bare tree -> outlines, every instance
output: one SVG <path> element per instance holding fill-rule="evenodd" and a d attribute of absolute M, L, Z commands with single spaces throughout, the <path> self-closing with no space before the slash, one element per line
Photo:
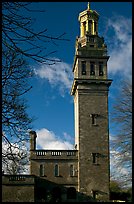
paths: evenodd
<path fill-rule="evenodd" d="M 28 12 L 38 12 L 29 9 L 28 6 L 32 5 L 31 4 L 30 2 L 3 2 L 2 5 L 2 45 L 17 52 L 17 53 L 34 60 L 37 62 L 41 63 L 52 64 L 60 61 L 60 60 L 53 59 L 49 57 L 57 51 L 53 51 L 49 52 L 48 53 L 47 46 L 51 43 L 56 45 L 56 41 L 64 41 L 69 39 L 65 39 L 62 37 L 66 34 L 64 33 L 58 36 L 51 36 L 47 33 L 47 29 L 45 28 L 44 30 L 40 31 L 35 31 L 34 28 L 34 19 L 25 15 L 27 11 Z M 37 11 L 40 12 L 46 12 L 44 11 Z M 24 47 L 23 45 L 24 42 Z"/>
<path fill-rule="evenodd" d="M 116 130 L 116 134 L 114 138 L 114 140 L 112 140 L 111 147 L 115 161 L 114 165 L 115 171 L 112 176 L 117 178 L 118 176 L 120 181 L 122 181 L 122 185 L 124 186 L 129 184 L 130 185 L 132 181 L 132 87 L 131 80 L 129 81 L 121 81 L 121 88 L 120 92 L 115 100 L 115 102 L 113 106 L 112 119 L 114 127 L 114 130 Z"/>
<path fill-rule="evenodd" d="M 7 51 L 3 49 L 2 58 L 2 140 L 3 144 L 2 155 L 2 159 L 4 170 L 6 166 L 6 172 L 10 172 L 10 164 L 14 165 L 14 169 L 16 165 L 17 167 L 18 165 L 18 160 L 20 160 L 20 162 L 24 160 L 24 155 L 21 154 L 18 158 L 18 150 L 22 151 L 21 150 L 23 147 L 24 141 L 28 141 L 28 135 L 26 134 L 27 130 L 31 127 L 32 118 L 30 118 L 26 112 L 27 106 L 26 102 L 22 96 L 30 90 L 31 88 L 28 83 L 28 78 L 31 77 L 31 72 L 29 67 L 25 61 L 24 62 L 23 57 L 11 50 Z M 27 156 L 25 153 L 25 157 Z"/>
<path fill-rule="evenodd" d="M 25 144 L 21 144 L 21 149 L 17 148 L 20 146 L 10 143 L 3 142 L 3 147 L 2 151 L 3 155 L 3 173 L 12 174 L 16 174 L 29 173 L 29 152 L 26 143 L 22 142 Z M 7 156 L 4 156 L 5 155 Z"/>
<path fill-rule="evenodd" d="M 34 30 L 34 20 L 30 17 L 31 12 L 45 12 L 43 11 L 34 11 L 30 9 L 31 2 L 3 2 L 2 5 L 2 137 L 3 147 L 6 143 L 8 145 L 7 152 L 5 151 L 2 152 L 2 158 L 3 164 L 8 166 L 8 159 L 10 162 L 12 161 L 17 164 L 18 160 L 17 151 L 13 150 L 18 148 L 19 150 L 23 149 L 23 142 L 29 140 L 28 134 L 26 134 L 27 130 L 31 128 L 31 123 L 33 119 L 28 116 L 27 111 L 27 104 L 24 95 L 32 88 L 29 84 L 29 78 L 33 76 L 33 72 L 30 66 L 29 67 L 29 62 L 43 63 L 48 64 L 53 64 L 61 61 L 52 58 L 51 55 L 57 51 L 49 51 L 46 49 L 48 44 L 51 45 L 57 45 L 55 41 L 68 40 L 62 37 L 66 34 L 64 33 L 58 36 L 52 36 L 48 34 L 46 27 L 43 31 L 38 31 Z M 19 154 L 20 161 L 24 159 L 24 155 Z"/>

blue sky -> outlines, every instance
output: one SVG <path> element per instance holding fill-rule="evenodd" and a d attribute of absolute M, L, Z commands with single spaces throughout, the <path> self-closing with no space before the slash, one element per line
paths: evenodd
<path fill-rule="evenodd" d="M 49 57 L 59 59 L 63 61 L 53 66 L 40 65 L 31 63 L 30 66 L 35 70 L 35 76 L 30 81 L 33 87 L 31 91 L 26 96 L 28 103 L 28 113 L 32 116 L 36 117 L 36 119 L 33 123 L 33 130 L 37 131 L 38 138 L 37 139 L 37 148 L 56 149 L 69 149 L 73 148 L 74 142 L 74 113 L 73 98 L 70 94 L 70 90 L 73 79 L 72 67 L 75 51 L 75 42 L 76 36 L 79 36 L 79 27 L 78 14 L 87 8 L 87 2 L 41 2 L 37 3 L 32 3 L 31 7 L 34 9 L 42 9 L 46 11 L 43 13 L 31 13 L 31 16 L 36 19 L 35 29 L 43 29 L 47 28 L 47 34 L 54 36 L 58 36 L 65 32 L 67 35 L 63 36 L 71 41 L 59 41 L 55 43 L 59 45 L 55 45 L 52 43 L 46 43 L 46 48 L 45 52 L 47 53 L 51 51 L 58 51 Z M 110 88 L 109 99 L 109 111 L 111 112 L 113 103 L 120 89 L 120 80 L 128 76 L 131 80 L 131 72 L 132 52 L 131 48 L 132 44 L 131 42 L 132 34 L 132 2 L 91 2 L 91 9 L 96 11 L 100 14 L 99 25 L 99 35 L 103 36 L 108 47 L 108 52 L 110 56 L 108 64 L 108 74 L 110 79 L 114 79 Z M 111 137 L 116 133 L 110 123 L 110 135 Z"/>

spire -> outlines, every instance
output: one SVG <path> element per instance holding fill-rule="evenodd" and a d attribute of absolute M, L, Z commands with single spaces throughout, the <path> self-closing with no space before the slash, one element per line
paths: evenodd
<path fill-rule="evenodd" d="M 89 1 L 87 6 L 88 10 L 90 10 L 90 3 Z"/>

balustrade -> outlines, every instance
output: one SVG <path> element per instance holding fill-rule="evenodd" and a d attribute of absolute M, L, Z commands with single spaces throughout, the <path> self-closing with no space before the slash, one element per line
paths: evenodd
<path fill-rule="evenodd" d="M 9 181 L 25 181 L 25 176 L 19 175 L 13 175 L 9 176 Z"/>
<path fill-rule="evenodd" d="M 76 156 L 76 150 L 36 150 L 36 156 Z"/>
<path fill-rule="evenodd" d="M 43 150 L 39 151 L 36 151 L 36 155 L 39 156 L 46 156 L 47 152 L 45 151 L 41 151 Z"/>
<path fill-rule="evenodd" d="M 76 151 L 67 151 L 67 156 L 76 156 Z"/>

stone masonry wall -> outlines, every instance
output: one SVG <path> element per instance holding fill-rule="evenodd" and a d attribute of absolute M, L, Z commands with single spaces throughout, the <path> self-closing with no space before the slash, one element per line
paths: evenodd
<path fill-rule="evenodd" d="M 7 175 L 2 177 L 2 202 L 34 202 L 35 200 L 34 196 L 35 198 L 34 191 L 35 193 L 34 178 L 32 177 L 28 177 L 17 175 Z"/>
<path fill-rule="evenodd" d="M 79 163 L 79 191 L 92 196 L 93 191 L 98 191 L 98 197 L 103 200 L 108 200 L 109 196 L 109 152 L 108 147 L 109 149 L 108 122 L 108 106 L 107 87 L 102 85 L 95 85 L 90 89 L 91 87 L 86 84 L 84 88 L 82 85 L 78 87 L 78 93 L 79 115 L 79 155 L 78 159 Z M 92 118 L 91 114 L 98 114 L 96 121 L 96 125 L 92 125 Z M 97 163 L 93 164 L 93 157 L 92 153 L 99 153 L 97 160 Z"/>
<path fill-rule="evenodd" d="M 31 153 L 31 174 L 34 175 L 39 176 L 40 178 L 40 165 L 43 165 L 44 169 L 44 176 L 41 176 L 42 179 L 43 178 L 47 180 L 58 184 L 62 184 L 69 187 L 73 185 L 76 189 L 77 191 L 78 181 L 78 160 L 77 153 L 79 152 L 72 150 L 74 151 L 69 151 L 65 150 L 65 151 L 60 150 L 54 151 L 48 150 L 44 151 L 36 150 Z M 58 164 L 59 170 L 59 176 L 55 176 L 54 171 L 55 165 Z M 73 165 L 74 169 L 74 175 L 72 176 L 70 176 L 70 165 Z"/>

